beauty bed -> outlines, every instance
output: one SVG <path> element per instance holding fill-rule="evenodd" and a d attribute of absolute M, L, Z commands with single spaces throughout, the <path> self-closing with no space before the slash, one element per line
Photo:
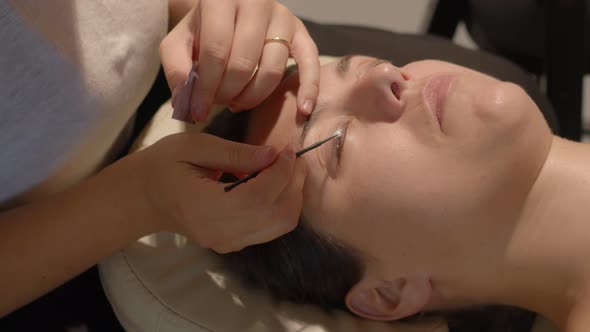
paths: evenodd
<path fill-rule="evenodd" d="M 369 321 L 341 311 L 327 313 L 313 306 L 276 302 L 264 291 L 249 289 L 241 284 L 238 279 L 223 271 L 218 257 L 207 250 L 199 248 L 177 235 L 168 233 L 161 233 L 145 237 L 99 264 L 101 280 L 105 291 L 120 322 L 128 331 L 145 332 L 163 331 L 170 332 L 228 332 L 243 331 L 260 332 L 275 331 L 296 332 L 398 332 L 447 331 L 447 326 L 439 321 L 427 321 L 420 323 L 393 323 Z M 351 26 L 317 24 L 305 21 L 307 28 L 319 47 L 320 55 L 335 56 L 350 54 L 365 54 L 387 59 L 400 66 L 412 61 L 423 59 L 438 59 L 452 62 L 490 74 L 500 79 L 514 82 L 521 85 L 537 103 L 554 132 L 558 130 L 550 102 L 541 92 L 535 79 L 512 63 L 483 52 L 470 50 L 457 46 L 446 40 L 430 36 L 398 34 L 377 29 Z M 172 110 L 169 102 L 162 106 L 143 130 L 131 149 L 138 150 L 146 147 L 167 135 L 188 130 L 201 130 L 201 126 L 188 125 L 171 119 Z M 536 332 L 556 332 L 545 320 L 529 315 L 523 318 L 511 318 L 516 324 L 534 325 L 532 330 Z M 470 326 L 472 331 L 487 331 L 495 321 L 492 317 Z M 468 330 L 451 327 L 451 331 Z M 330 61 L 329 57 L 322 56 L 322 61 Z"/>

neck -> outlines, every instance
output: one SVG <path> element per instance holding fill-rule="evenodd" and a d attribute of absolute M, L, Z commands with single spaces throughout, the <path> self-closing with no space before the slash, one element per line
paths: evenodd
<path fill-rule="evenodd" d="M 574 306 L 583 299 L 576 297 L 587 287 L 590 275 L 590 222 L 590 146 L 555 137 L 547 160 L 530 194 L 520 219 L 517 223 L 511 240 L 507 250 L 509 261 L 515 267 L 527 267 L 533 273 L 523 276 L 529 280 L 539 280 L 538 289 L 530 289 L 538 294 L 543 294 L 545 301 L 540 303 L 526 303 L 527 307 L 542 313 L 562 327 Z M 530 302 L 535 300 L 534 296 L 526 295 L 520 302 Z"/>
<path fill-rule="evenodd" d="M 508 223 L 498 223 L 498 234 L 502 234 L 495 248 L 484 254 L 486 259 L 480 259 L 475 274 L 468 279 L 476 282 L 456 285 L 460 289 L 454 289 L 453 294 L 462 294 L 461 298 L 454 298 L 456 304 L 496 303 L 518 306 L 537 312 L 548 318 L 561 328 L 565 327 L 571 313 L 581 307 L 589 307 L 590 301 L 588 297 L 582 298 L 581 293 L 588 293 L 590 282 L 590 145 L 572 142 L 555 137 L 546 161 L 527 198 L 518 217 Z"/>

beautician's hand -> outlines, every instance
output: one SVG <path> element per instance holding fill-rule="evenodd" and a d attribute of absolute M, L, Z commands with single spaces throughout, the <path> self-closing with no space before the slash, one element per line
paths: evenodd
<path fill-rule="evenodd" d="M 246 246 L 269 241 L 290 231 L 297 225 L 302 203 L 302 193 L 305 176 L 305 165 L 303 160 L 295 158 L 295 146 L 287 146 L 280 154 L 276 149 L 231 142 L 207 134 L 195 133 L 184 133 L 167 137 L 147 149 L 126 157 L 123 161 L 130 169 L 124 174 L 133 174 L 141 203 L 132 205 L 138 207 L 136 214 L 148 222 L 146 232 L 167 230 L 183 234 L 199 245 L 223 253 L 239 250 Z M 228 192 L 223 191 L 225 184 L 216 181 L 222 171 L 234 173 L 251 173 L 263 169 L 257 177 Z"/>
<path fill-rule="evenodd" d="M 300 113 L 309 114 L 317 102 L 320 68 L 317 48 L 302 22 L 284 6 L 274 0 L 196 0 L 193 8 L 175 27 L 161 43 L 160 50 L 163 67 L 170 87 L 173 92 L 173 101 L 186 80 L 193 61 L 198 61 L 197 72 L 200 79 L 193 89 L 193 96 L 191 100 L 191 114 L 194 121 L 205 121 L 212 103 L 227 104 L 234 111 L 249 109 L 257 105 L 270 95 L 281 80 L 289 54 L 289 46 L 278 42 L 264 42 L 268 39 L 278 37 L 290 43 L 290 52 L 298 64 L 301 84 L 298 91 L 297 102 Z"/>

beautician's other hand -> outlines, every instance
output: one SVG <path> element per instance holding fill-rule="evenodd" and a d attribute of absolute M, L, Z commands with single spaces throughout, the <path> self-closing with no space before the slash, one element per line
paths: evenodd
<path fill-rule="evenodd" d="M 200 78 L 199 83 L 194 85 L 191 103 L 191 114 L 194 121 L 205 121 L 212 103 L 227 104 L 234 111 L 249 109 L 257 105 L 270 95 L 282 78 L 289 55 L 289 47 L 277 42 L 264 43 L 267 38 L 279 37 L 291 43 L 291 53 L 299 67 L 300 83 L 297 98 L 298 109 L 305 114 L 310 114 L 317 101 L 320 69 L 317 47 L 309 35 L 303 23 L 284 6 L 273 0 L 197 0 L 194 7 L 175 27 L 162 42 L 160 46 L 161 59 L 170 88 L 173 92 L 173 101 L 186 80 L 193 62 L 198 61 L 197 72 Z"/>
<path fill-rule="evenodd" d="M 137 196 L 141 200 L 137 214 L 147 222 L 146 232 L 163 231 L 173 231 L 186 236 L 199 245 L 223 253 L 239 250 L 246 246 L 272 240 L 292 230 L 297 225 L 302 203 L 302 194 L 305 175 L 304 160 L 295 158 L 295 146 L 289 145 L 281 152 L 271 147 L 263 147 L 231 142 L 207 134 L 195 133 L 184 133 L 169 136 L 148 148 L 125 158 L 124 163 L 131 168 L 126 174 L 135 174 L 134 181 L 140 192 Z M 234 173 L 251 173 L 263 169 L 258 176 L 228 192 L 223 191 L 225 184 L 216 181 L 222 171 Z"/>

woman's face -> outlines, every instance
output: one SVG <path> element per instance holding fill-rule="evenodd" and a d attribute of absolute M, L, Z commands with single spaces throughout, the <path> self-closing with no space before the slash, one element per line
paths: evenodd
<path fill-rule="evenodd" d="M 252 113 L 247 141 L 254 144 L 269 144 L 282 148 L 288 141 L 299 140 L 304 147 L 330 136 L 340 127 L 345 134 L 302 156 L 307 161 L 308 171 L 304 191 L 304 207 L 302 213 L 316 230 L 334 237 L 370 257 L 367 264 L 384 276 L 391 276 L 418 273 L 431 273 L 438 268 L 450 269 L 450 258 L 468 256 L 474 245 L 485 246 L 478 234 L 484 234 L 489 227 L 499 220 L 515 216 L 543 163 L 548 152 L 551 134 L 538 108 L 523 90 L 517 86 L 453 64 L 436 61 L 418 61 L 399 68 L 388 62 L 364 56 L 348 56 L 322 67 L 319 102 L 310 119 L 297 114 L 295 97 L 298 75 L 286 78 L 274 95 Z"/>

